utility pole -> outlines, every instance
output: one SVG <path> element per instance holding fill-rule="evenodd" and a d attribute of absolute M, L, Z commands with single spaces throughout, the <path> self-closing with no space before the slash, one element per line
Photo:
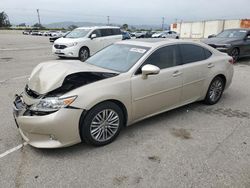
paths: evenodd
<path fill-rule="evenodd" d="M 162 17 L 162 32 L 164 29 L 164 25 L 165 19 L 166 18 Z"/>
<path fill-rule="evenodd" d="M 107 22 L 109 26 L 110 23 L 110 16 L 107 16 Z"/>
<path fill-rule="evenodd" d="M 38 19 L 40 27 L 41 25 L 40 17 L 39 10 L 39 9 L 37 9 Z"/>

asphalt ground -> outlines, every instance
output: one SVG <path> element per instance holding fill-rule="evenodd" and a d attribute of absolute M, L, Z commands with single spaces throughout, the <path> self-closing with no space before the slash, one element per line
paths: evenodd
<path fill-rule="evenodd" d="M 12 102 L 14 94 L 22 92 L 28 77 L 34 67 L 41 62 L 59 59 L 51 54 L 51 45 L 47 37 L 31 36 L 25 36 L 19 33 L 0 32 L 0 95 L 1 99 L 0 110 L 0 187 L 127 187 L 171 187 L 217 187 L 221 187 L 250 188 L 250 59 L 242 59 L 235 67 L 235 72 L 232 85 L 225 92 L 220 102 L 212 106 L 207 106 L 199 102 L 176 109 L 145 120 L 123 130 L 115 142 L 103 147 L 93 147 L 82 143 L 71 147 L 60 149 L 37 149 L 27 145 L 21 145 L 24 143 L 17 129 L 12 116 Z"/>

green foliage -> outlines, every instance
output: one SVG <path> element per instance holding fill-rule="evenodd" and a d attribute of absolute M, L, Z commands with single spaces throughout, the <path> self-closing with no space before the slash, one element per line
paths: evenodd
<path fill-rule="evenodd" d="M 39 29 L 43 29 L 44 28 L 41 24 L 37 23 L 32 26 Z"/>
<path fill-rule="evenodd" d="M 8 16 L 5 12 L 0 12 L 0 27 L 10 27 L 11 25 L 9 21 Z"/>
<path fill-rule="evenodd" d="M 128 30 L 128 24 L 123 24 L 122 27 L 122 29 L 127 30 Z"/>

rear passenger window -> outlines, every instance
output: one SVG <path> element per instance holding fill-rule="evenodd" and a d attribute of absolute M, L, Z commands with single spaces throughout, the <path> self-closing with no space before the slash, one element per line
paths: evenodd
<path fill-rule="evenodd" d="M 193 62 L 201 61 L 206 59 L 212 55 L 208 50 L 203 48 L 203 47 L 191 44 L 181 44 L 180 47 L 182 56 L 183 64 L 185 64 Z"/>
<path fill-rule="evenodd" d="M 115 35 L 121 35 L 121 30 L 119 29 L 112 29 L 112 34 Z"/>
<path fill-rule="evenodd" d="M 101 33 L 102 37 L 108 36 L 112 35 L 112 30 L 110 29 L 101 29 Z"/>
<path fill-rule="evenodd" d="M 209 50 L 205 49 L 204 50 L 206 58 L 207 60 L 212 54 Z"/>
<path fill-rule="evenodd" d="M 173 45 L 169 46 L 163 47 L 157 50 L 145 61 L 144 65 L 147 64 L 151 64 L 156 66 L 162 69 L 179 65 L 181 64 L 180 56 L 179 51 L 179 49 L 177 45 Z"/>

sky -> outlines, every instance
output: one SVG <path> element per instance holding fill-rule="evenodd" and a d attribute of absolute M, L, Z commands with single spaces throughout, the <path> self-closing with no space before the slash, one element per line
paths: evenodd
<path fill-rule="evenodd" d="M 0 0 L 0 12 L 5 11 L 9 17 L 10 23 L 15 24 L 24 23 L 33 24 L 38 22 L 36 9 L 39 9 L 42 24 L 46 24 L 51 23 L 67 21 L 84 22 L 107 23 L 107 16 L 110 16 L 110 23 L 118 24 L 122 24 L 126 23 L 130 25 L 161 25 L 163 16 L 165 20 L 165 24 L 170 24 L 176 21 L 194 21 L 220 19 L 237 19 L 250 18 L 250 0 Z"/>

